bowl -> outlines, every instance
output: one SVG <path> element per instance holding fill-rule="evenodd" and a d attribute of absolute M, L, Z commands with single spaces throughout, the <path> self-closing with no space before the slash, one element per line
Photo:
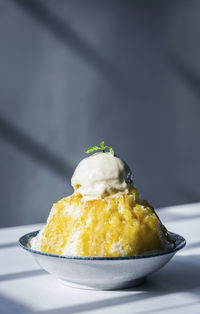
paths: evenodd
<path fill-rule="evenodd" d="M 45 270 L 59 279 L 65 284 L 76 288 L 89 289 L 108 290 L 129 288 L 140 284 L 145 281 L 146 277 L 158 270 L 168 263 L 175 253 L 184 247 L 186 243 L 185 239 L 180 235 L 170 232 L 169 234 L 175 244 L 173 249 L 169 251 L 164 251 L 154 252 L 154 253 L 128 257 L 89 257 L 67 256 L 58 255 L 40 252 L 31 249 L 29 244 L 31 239 L 37 235 L 39 231 L 35 231 L 24 235 L 19 240 L 19 245 L 33 255 L 40 266 Z"/>

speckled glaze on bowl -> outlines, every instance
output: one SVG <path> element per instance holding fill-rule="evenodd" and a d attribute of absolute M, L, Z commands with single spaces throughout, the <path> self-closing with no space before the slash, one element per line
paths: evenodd
<path fill-rule="evenodd" d="M 35 237 L 39 231 L 35 231 L 22 236 L 19 240 L 19 245 L 24 249 L 31 253 L 42 268 L 58 278 L 65 284 L 74 287 L 86 289 L 111 290 L 112 289 L 123 289 L 132 287 L 143 283 L 147 276 L 158 270 L 168 263 L 175 253 L 184 247 L 186 243 L 185 239 L 180 235 L 170 232 L 170 236 L 174 240 L 175 244 L 174 248 L 169 251 L 158 252 L 130 257 L 89 257 L 67 256 L 57 255 L 45 253 L 33 250 L 29 246 L 31 238 Z"/>

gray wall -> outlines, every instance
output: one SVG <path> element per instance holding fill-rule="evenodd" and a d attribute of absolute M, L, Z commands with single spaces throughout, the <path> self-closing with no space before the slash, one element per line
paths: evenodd
<path fill-rule="evenodd" d="M 76 165 L 84 156 L 84 151 L 88 146 L 97 144 L 102 139 L 114 148 L 118 155 L 127 161 L 133 171 L 135 182 L 143 197 L 149 200 L 154 207 L 200 201 L 199 167 L 200 153 L 199 139 L 200 127 L 200 1 L 103 1 L 87 0 L 81 1 L 65 0 L 0 0 L 0 7 L 0 201 L 1 215 L 0 226 L 20 225 L 45 221 L 52 203 L 73 191 L 70 185 L 70 178 Z"/>

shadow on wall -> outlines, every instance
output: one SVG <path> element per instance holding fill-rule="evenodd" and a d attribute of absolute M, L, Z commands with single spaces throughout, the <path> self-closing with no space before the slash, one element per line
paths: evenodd
<path fill-rule="evenodd" d="M 12 0 L 23 9 L 32 17 L 47 28 L 47 29 L 59 39 L 68 47 L 76 52 L 82 58 L 91 65 L 92 65 L 102 74 L 103 74 L 108 81 L 111 79 L 115 81 L 119 76 L 119 74 L 116 67 L 112 66 L 110 62 L 106 59 L 101 56 L 97 51 L 70 27 L 66 20 L 64 21 L 57 16 L 54 11 L 40 1 L 36 0 L 35 1 L 17 0 Z"/>
<path fill-rule="evenodd" d="M 0 116 L 0 134 L 1 146 L 0 167 L 2 186 L 0 193 L 1 207 L 6 209 L 3 214 L 0 225 L 5 226 L 42 222 L 46 219 L 52 203 L 71 192 L 69 182 L 73 171 L 78 161 L 84 157 L 84 151 L 88 146 L 97 144 L 101 140 L 114 147 L 119 155 L 127 161 L 133 171 L 135 184 L 144 198 L 156 207 L 199 201 L 199 165 L 200 149 L 198 144 L 200 128 L 199 117 L 200 113 L 199 100 L 200 73 L 199 64 L 200 47 L 195 36 L 199 37 L 199 4 L 193 1 L 173 2 L 147 1 L 142 2 L 101 1 L 67 2 L 13 0 L 8 2 L 2 2 L 0 11 L 2 27 L 0 33 L 2 45 L 0 52 L 1 82 L 2 86 Z"/>
<path fill-rule="evenodd" d="M 67 164 L 66 160 L 63 160 L 56 155 L 51 152 L 45 147 L 28 136 L 19 129 L 4 118 L 0 116 L 0 135 L 9 142 L 28 156 L 41 164 L 45 167 L 47 167 L 50 171 L 54 172 L 66 180 L 66 178 L 70 179 L 72 172 L 72 168 Z"/>

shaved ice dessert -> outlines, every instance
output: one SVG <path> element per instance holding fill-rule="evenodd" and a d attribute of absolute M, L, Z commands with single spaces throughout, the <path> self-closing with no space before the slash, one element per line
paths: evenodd
<path fill-rule="evenodd" d="M 133 183 L 131 170 L 125 162 L 115 155 L 113 149 L 101 142 L 99 147 L 95 147 L 88 149 L 87 153 L 97 150 L 101 151 L 83 159 L 78 165 L 72 177 L 71 182 L 75 192 L 71 195 L 63 198 L 53 205 L 46 224 L 38 234 L 32 239 L 30 244 L 32 249 L 47 253 L 69 256 L 98 257 L 120 257 L 133 256 L 172 249 L 174 245 L 165 227 L 161 222 L 152 206 L 146 201 L 139 198 L 139 194 Z"/>

